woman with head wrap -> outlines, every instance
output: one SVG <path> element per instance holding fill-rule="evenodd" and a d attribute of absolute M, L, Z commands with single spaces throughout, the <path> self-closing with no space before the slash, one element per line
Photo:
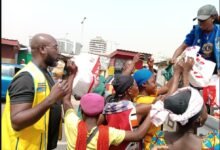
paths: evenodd
<path fill-rule="evenodd" d="M 159 131 L 153 136 L 151 144 L 149 150 L 156 146 L 167 145 L 168 148 L 172 150 L 184 150 L 193 149 L 191 150 L 220 149 L 219 138 L 219 131 L 215 131 L 207 135 L 207 137 L 203 139 L 197 137 L 196 132 L 197 128 L 203 126 L 207 118 L 207 112 L 203 99 L 198 90 L 188 86 L 189 85 L 188 74 L 191 69 L 194 62 L 192 58 L 188 58 L 186 62 L 182 61 L 179 62 L 179 66 L 182 66 L 182 72 L 179 68 L 183 76 L 183 82 L 185 87 L 181 88 L 176 91 L 177 88 L 178 78 L 174 78 L 174 83 L 169 92 L 171 95 L 166 97 L 163 101 L 157 101 L 154 105 L 153 103 L 152 109 L 150 113 L 152 123 L 156 126 L 160 126 L 162 124 L 168 119 L 168 125 L 176 123 L 176 132 Z"/>
<path fill-rule="evenodd" d="M 103 111 L 103 116 L 104 114 L 106 122 L 110 127 L 114 127 L 118 129 L 122 129 L 130 131 L 132 131 L 137 128 L 143 117 L 147 115 L 149 113 L 151 106 L 149 105 L 144 104 L 140 104 L 135 106 L 132 101 L 133 101 L 133 98 L 137 96 L 139 92 L 137 85 L 134 79 L 129 75 L 119 75 L 114 79 L 113 84 L 112 82 L 115 91 L 115 95 L 113 95 L 107 98 L 107 102 Z M 117 146 L 111 146 L 110 149 L 118 149 L 122 150 L 129 149 L 141 149 L 142 142 L 141 141 L 139 142 L 124 142 L 121 144 Z"/>
<path fill-rule="evenodd" d="M 140 93 L 137 97 L 135 97 L 134 101 L 135 103 L 139 103 L 152 104 L 156 98 L 155 94 L 156 92 L 157 87 L 156 84 L 156 79 L 152 72 L 149 70 L 145 68 L 140 70 L 139 70 L 135 72 L 133 78 L 134 76 L 135 81 L 137 82 Z M 144 139 L 144 146 L 146 150 L 149 149 L 149 146 L 152 136 L 153 135 L 162 128 L 160 126 L 156 127 L 152 124 L 147 132 L 147 134 L 145 138 Z"/>
<path fill-rule="evenodd" d="M 220 136 L 219 131 L 215 131 L 207 135 L 206 138 L 200 139 L 202 138 L 197 137 L 196 132 L 196 128 L 203 126 L 207 118 L 207 111 L 203 99 L 200 94 L 196 89 L 189 87 L 185 87 L 178 90 L 173 95 L 169 96 L 164 101 L 159 101 L 154 104 L 150 113 L 153 124 L 158 126 L 164 123 L 166 119 L 173 123 L 177 122 L 177 127 L 176 132 L 166 132 L 160 131 L 152 138 L 152 142 L 150 148 L 160 145 L 167 145 L 170 150 L 186 150 L 190 149 L 195 150 L 212 149 L 216 150 L 220 148 L 219 138 Z"/>
<path fill-rule="evenodd" d="M 133 77 L 137 83 L 140 92 L 139 94 L 136 98 L 135 96 L 134 102 L 143 103 L 141 102 L 150 104 L 154 101 L 157 88 L 156 82 L 156 78 L 152 72 L 148 69 L 146 68 L 144 68 L 139 70 L 134 73 Z"/>
<path fill-rule="evenodd" d="M 135 72 L 133 77 L 137 83 L 140 93 L 136 98 L 135 96 L 134 102 L 140 104 L 140 103 L 151 104 L 155 102 L 157 95 L 158 95 L 164 91 L 164 89 L 166 89 L 165 92 L 169 91 L 167 85 L 169 85 L 172 83 L 173 79 L 171 81 L 170 80 L 168 84 L 163 87 L 159 89 L 157 89 L 156 80 L 156 78 L 154 74 L 149 70 L 145 68 Z M 144 140 L 144 146 L 146 150 L 149 149 L 149 144 L 150 146 L 151 139 L 154 134 L 161 129 L 161 126 L 157 127 L 152 124 L 148 131 L 147 130 L 147 134 Z"/>
<path fill-rule="evenodd" d="M 134 98 L 135 103 L 140 103 L 151 104 L 155 102 L 156 98 L 158 93 L 161 93 L 162 89 L 166 89 L 166 93 L 169 92 L 172 92 L 174 88 L 178 86 L 178 83 L 181 72 L 181 66 L 178 64 L 174 66 L 174 74 L 171 80 L 165 86 L 160 88 L 161 89 L 157 89 L 156 83 L 156 79 L 152 72 L 150 70 L 146 69 L 142 69 L 135 72 L 133 78 L 134 76 L 135 81 L 137 82 L 140 93 L 141 94 Z M 148 131 L 146 132 L 148 132 L 144 140 L 145 148 L 147 150 L 148 150 L 152 139 L 152 137 L 155 133 L 161 129 L 160 125 L 156 127 L 156 126 L 152 124 Z M 189 67 L 185 67 L 188 74 Z M 168 92 L 168 87 L 169 87 L 169 91 Z"/>
<path fill-rule="evenodd" d="M 139 94 L 136 98 L 135 96 L 134 102 L 139 103 L 146 103 L 150 104 L 154 102 L 155 98 L 160 95 L 165 94 L 167 93 L 173 82 L 173 77 L 169 80 L 167 84 L 159 88 L 157 87 L 156 78 L 155 74 L 147 68 L 144 68 L 139 70 L 134 73 L 133 77 L 135 80 L 138 86 L 139 90 Z"/>

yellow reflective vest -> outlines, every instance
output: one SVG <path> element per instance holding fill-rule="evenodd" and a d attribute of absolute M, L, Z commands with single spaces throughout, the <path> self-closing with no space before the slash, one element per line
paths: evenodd
<path fill-rule="evenodd" d="M 49 114 L 49 108 L 47 111 L 36 123 L 19 131 L 15 131 L 12 127 L 10 115 L 10 98 L 7 90 L 5 108 L 2 117 L 2 135 L 1 139 L 2 143 L 2 150 L 47 150 L 48 136 Z M 15 76 L 22 72 L 29 72 L 33 78 L 34 82 L 35 93 L 33 102 L 32 107 L 34 107 L 40 103 L 48 96 L 50 92 L 50 87 L 49 89 L 48 83 L 44 75 L 41 71 L 36 65 L 31 62 L 29 62 L 25 67 L 18 72 Z"/>

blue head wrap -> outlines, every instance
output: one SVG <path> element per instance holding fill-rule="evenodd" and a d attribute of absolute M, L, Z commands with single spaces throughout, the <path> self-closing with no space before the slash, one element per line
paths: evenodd
<path fill-rule="evenodd" d="M 133 76 L 133 77 L 135 80 L 138 86 L 142 85 L 143 84 L 147 82 L 145 81 L 148 81 L 153 74 L 149 69 L 144 68 L 142 69 L 141 69 L 135 72 Z"/>

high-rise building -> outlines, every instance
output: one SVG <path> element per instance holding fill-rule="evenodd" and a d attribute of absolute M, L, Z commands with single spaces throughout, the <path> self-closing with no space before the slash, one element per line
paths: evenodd
<path fill-rule="evenodd" d="M 106 41 L 103 40 L 102 37 L 98 36 L 95 38 L 90 40 L 89 46 L 89 50 L 92 54 L 94 52 L 101 53 L 105 53 L 106 52 L 106 48 L 107 46 Z"/>
<path fill-rule="evenodd" d="M 67 39 L 57 39 L 59 49 L 60 53 L 64 53 L 71 54 L 73 53 L 73 42 Z"/>
<path fill-rule="evenodd" d="M 81 43 L 77 42 L 75 42 L 75 48 L 73 49 L 75 49 L 74 53 L 75 55 L 79 55 L 81 53 L 83 45 Z"/>
<path fill-rule="evenodd" d="M 82 48 L 82 44 L 78 42 L 74 42 L 67 39 L 57 39 L 58 43 L 58 45 L 60 53 L 74 54 L 76 55 L 80 54 Z"/>

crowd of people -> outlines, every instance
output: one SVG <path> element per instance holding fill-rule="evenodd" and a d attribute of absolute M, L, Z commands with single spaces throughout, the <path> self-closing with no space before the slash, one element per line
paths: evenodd
<path fill-rule="evenodd" d="M 62 126 L 62 108 L 64 111 L 64 128 L 68 150 L 82 150 L 91 149 L 106 150 L 110 149 L 115 150 L 189 150 L 204 150 L 211 149 L 215 150 L 220 149 L 220 144 L 219 139 L 220 135 L 219 130 L 212 131 L 206 135 L 200 136 L 197 135 L 197 128 L 202 127 L 207 119 L 207 108 L 204 102 L 203 97 L 198 89 L 190 84 L 189 79 L 189 74 L 193 67 L 195 60 L 190 57 L 178 60 L 177 58 L 187 47 L 197 45 L 201 47 L 199 53 L 206 59 L 214 62 L 216 67 L 212 74 L 219 74 L 219 59 L 220 50 L 219 46 L 220 34 L 218 15 L 216 8 L 211 5 L 205 5 L 200 8 L 197 15 L 198 25 L 194 26 L 193 29 L 186 37 L 183 44 L 175 51 L 171 61 L 174 71 L 171 79 L 166 84 L 161 87 L 157 87 L 156 80 L 157 76 L 157 72 L 153 67 L 153 57 L 147 60 L 149 66 L 135 71 L 135 65 L 142 55 L 138 54 L 132 60 L 126 61 L 122 69 L 122 73 L 114 76 L 111 81 L 112 91 L 106 89 L 103 77 L 100 77 L 100 85 L 91 92 L 86 94 L 79 98 L 80 102 L 80 115 L 79 117 L 71 102 L 72 88 L 78 69 L 74 62 L 69 59 L 66 63 L 66 68 L 68 72 L 66 76 L 55 81 L 48 70 L 48 67 L 56 67 L 59 56 L 58 44 L 54 37 L 50 35 L 41 33 L 33 36 L 30 45 L 33 58 L 25 67 L 16 74 L 7 92 L 5 108 L 2 117 L 2 150 L 18 149 L 29 150 L 41 149 L 46 150 L 56 149 L 57 145 L 57 141 L 61 138 Z M 175 131 L 166 131 L 163 126 L 167 120 L 176 126 Z"/>

